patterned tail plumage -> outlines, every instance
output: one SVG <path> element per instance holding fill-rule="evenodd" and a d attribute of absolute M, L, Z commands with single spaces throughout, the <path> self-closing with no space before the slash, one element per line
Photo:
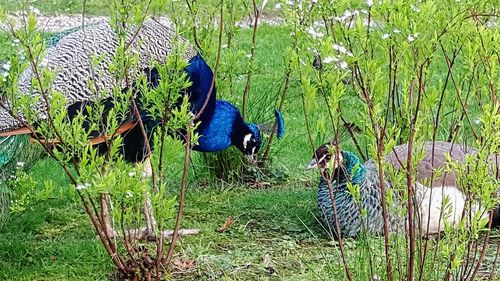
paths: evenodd
<path fill-rule="evenodd" d="M 9 209 L 9 195 L 9 189 L 5 186 L 4 181 L 9 179 L 13 175 L 17 169 L 29 167 L 39 159 L 43 155 L 43 150 L 40 146 L 29 142 L 30 135 L 13 135 L 15 136 L 0 137 L 0 228 L 6 220 Z M 47 39 L 47 44 L 49 48 L 57 44 L 61 38 L 79 29 L 79 27 L 70 29 L 54 34 Z M 0 63 L 0 77 L 1 77 L 10 70 L 6 67 L 7 63 Z M 0 97 L 2 93 L 2 89 L 0 89 Z"/>
<path fill-rule="evenodd" d="M 35 145 L 29 144 L 29 136 L 25 135 L 15 135 L 17 136 L 0 137 L 0 181 L 4 180 L 14 173 L 15 169 L 23 167 L 27 167 L 35 162 L 42 154 L 42 149 Z M 80 29 L 80 27 L 76 27 L 53 34 L 46 40 L 48 48 L 56 45 L 63 37 Z M 9 70 L 2 66 L 7 64 L 0 63 L 0 75 L 2 76 Z M 0 88 L 0 95 L 2 91 Z"/>

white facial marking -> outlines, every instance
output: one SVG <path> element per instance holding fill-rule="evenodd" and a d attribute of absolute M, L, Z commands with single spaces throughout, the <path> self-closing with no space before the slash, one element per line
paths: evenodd
<path fill-rule="evenodd" d="M 341 153 L 338 154 L 338 159 L 335 159 L 338 161 L 335 161 L 334 157 L 331 158 L 327 164 L 327 166 L 330 166 L 330 162 L 332 161 L 336 162 L 333 164 L 335 164 L 333 168 L 334 169 L 338 168 L 343 161 L 343 157 Z"/>
<path fill-rule="evenodd" d="M 317 163 L 321 163 L 325 158 L 327 155 L 323 155 L 320 159 L 318 159 Z M 328 163 L 327 164 L 328 166 Z"/>
<path fill-rule="evenodd" d="M 243 145 L 244 149 L 248 148 L 247 147 L 248 140 L 249 142 L 252 136 L 251 134 L 248 134 L 244 136 Z"/>

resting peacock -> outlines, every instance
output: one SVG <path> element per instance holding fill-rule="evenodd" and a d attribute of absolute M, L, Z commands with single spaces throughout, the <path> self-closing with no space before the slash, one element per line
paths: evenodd
<path fill-rule="evenodd" d="M 329 172 L 330 163 L 333 159 L 331 151 L 334 144 L 326 143 L 317 149 L 307 169 L 319 168 L 322 174 L 318 190 L 318 204 L 320 211 L 320 219 L 331 228 L 331 232 L 336 235 L 336 225 L 335 218 L 337 217 L 340 232 L 343 237 L 356 237 L 363 231 L 373 234 L 381 234 L 383 230 L 383 221 L 381 201 L 381 193 L 377 166 L 372 159 L 362 163 L 356 155 L 347 151 L 339 151 L 335 163 L 333 174 Z M 441 185 L 432 190 L 432 197 L 429 188 L 417 182 L 416 186 L 417 198 L 417 212 L 420 218 L 426 217 L 421 222 L 423 233 L 427 233 L 427 220 L 429 220 L 429 235 L 444 230 L 444 220 L 453 225 L 457 223 L 464 207 L 465 197 L 459 189 L 453 186 L 447 187 Z M 390 231 L 403 230 L 406 225 L 404 219 L 393 212 L 389 212 L 388 223 Z M 440 221 L 442 195 L 447 196 L 452 200 L 452 207 Z M 417 181 L 423 180 L 429 173 L 425 163 L 417 166 Z M 352 196 L 348 189 L 348 182 L 359 186 L 359 202 Z M 396 210 L 401 201 L 396 195 L 389 210 Z M 401 159 L 407 159 L 402 155 L 404 145 L 395 148 L 401 153 Z M 327 180 L 331 180 L 333 195 L 329 192 Z M 436 160 L 435 167 L 446 164 L 444 159 L 442 163 Z M 335 199 L 336 217 L 333 207 L 331 197 Z M 386 181 L 384 185 L 388 190 L 393 187 Z M 480 211 L 477 206 L 473 206 L 472 213 Z M 387 159 L 391 161 L 391 155 Z M 431 206 L 429 212 L 429 201 Z"/>
<path fill-rule="evenodd" d="M 321 172 L 321 176 L 318 190 L 318 204 L 320 211 L 320 218 L 330 228 L 330 232 L 337 236 L 335 217 L 338 219 L 338 225 L 342 237 L 356 237 L 363 231 L 373 234 L 382 234 L 383 222 L 381 199 L 381 194 L 377 168 L 375 163 L 371 159 L 363 164 L 356 155 L 347 151 L 339 151 L 336 161 L 331 153 L 332 146 L 329 142 L 319 147 L 316 151 L 307 169 L 319 168 Z M 404 226 L 403 220 L 390 214 L 389 218 L 391 229 L 394 231 Z M 354 185 L 359 185 L 360 196 L 360 200 L 358 203 L 348 191 L 348 181 Z M 329 170 L 331 160 L 335 162 L 335 166 L 332 174 Z M 327 181 L 331 181 L 333 194 L 330 195 L 330 191 Z M 362 215 L 360 209 L 365 209 L 366 215 Z M 334 210 L 331 198 L 335 200 L 335 210 Z M 389 184 L 385 183 L 386 188 L 389 188 Z"/>
<path fill-rule="evenodd" d="M 440 141 L 433 142 L 426 142 L 416 150 L 422 149 L 424 153 L 423 159 L 418 162 L 415 168 L 417 172 L 417 181 L 423 182 L 430 180 L 433 170 L 446 167 L 447 163 L 446 154 L 449 154 L 450 158 L 454 161 L 461 163 L 465 162 L 466 156 L 477 153 L 476 149 L 472 147 L 455 143 Z M 456 196 L 457 198 L 466 196 L 462 193 L 461 188 L 457 182 L 457 173 L 452 169 L 451 171 L 440 175 L 436 173 L 433 175 L 432 188 L 452 188 L 451 192 L 447 190 L 443 192 L 451 197 Z M 388 154 L 386 159 L 393 165 L 396 170 L 399 170 L 406 162 L 408 154 L 408 144 L 404 144 L 394 147 L 392 152 Z M 490 161 L 493 165 L 492 173 L 498 180 L 500 175 L 500 155 L 497 153 L 490 156 Z M 500 227 L 500 205 L 492 211 L 492 227 Z M 500 188 L 498 188 L 495 197 L 500 199 Z M 441 194 L 439 189 L 436 193 L 433 190 L 433 194 Z"/>
<path fill-rule="evenodd" d="M 212 71 L 197 50 L 186 42 L 184 38 L 177 36 L 173 28 L 165 25 L 153 19 L 148 19 L 138 29 L 131 28 L 127 34 L 131 50 L 139 55 L 137 71 L 128 73 L 132 81 L 142 72 L 146 73 L 148 85 L 154 87 L 158 85 L 159 78 L 158 71 L 152 67 L 155 62 L 162 63 L 173 50 L 175 39 L 188 47 L 182 57 L 190 63 L 185 70 L 192 84 L 186 91 L 190 105 L 190 110 L 195 116 L 205 107 L 198 120 L 200 124 L 197 131 L 201 136 L 194 150 L 206 152 L 223 150 L 232 145 L 238 147 L 245 155 L 257 154 L 262 142 L 258 126 L 244 121 L 236 107 L 227 101 L 216 100 L 215 85 L 209 94 L 213 77 Z M 68 118 L 72 118 L 83 110 L 90 103 L 99 102 L 105 104 L 106 110 L 112 108 L 113 102 L 109 94 L 97 100 L 88 83 L 92 81 L 94 88 L 104 90 L 112 89 L 116 83 L 108 67 L 118 46 L 117 36 L 108 22 L 102 22 L 67 32 L 57 40 L 53 40 L 44 61 L 49 69 L 55 72 L 50 89 L 59 91 L 66 96 L 68 103 Z M 125 159 L 132 162 L 141 161 L 147 156 L 142 130 L 139 126 L 134 126 L 125 132 L 123 150 Z M 29 132 L 23 126 L 22 115 L 19 120 L 14 118 L 5 110 L 0 110 L 0 136 L 12 136 Z M 159 120 L 154 120 L 137 100 L 140 113 L 147 135 L 151 134 L 153 129 L 159 124 Z M 19 80 L 19 91 L 27 94 L 31 91 L 32 68 L 28 68 L 22 74 Z M 46 119 L 46 109 L 42 101 L 36 108 L 40 121 Z M 98 56 L 104 58 L 103 62 L 94 67 L 91 63 L 92 58 Z M 134 116 L 131 112 L 124 122 L 135 123 Z M 277 113 L 278 124 L 283 124 L 281 113 Z M 9 107 L 9 103 L 4 101 L 5 106 Z"/>

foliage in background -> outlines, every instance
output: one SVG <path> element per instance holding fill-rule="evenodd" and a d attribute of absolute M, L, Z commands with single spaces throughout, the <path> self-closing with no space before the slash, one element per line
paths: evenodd
<path fill-rule="evenodd" d="M 499 76 L 497 69 L 500 38 L 498 34 L 498 16 L 494 1 L 472 1 L 468 2 L 446 1 L 417 3 L 413 1 L 369 1 L 365 2 L 337 1 L 319 1 L 283 1 L 282 5 L 286 20 L 294 38 L 294 53 L 290 59 L 296 79 L 300 81 L 304 115 L 312 150 L 325 141 L 334 138 L 346 120 L 360 127 L 361 133 L 354 141 L 362 144 L 356 153 L 375 160 L 379 167 L 381 182 L 383 173 L 388 167 L 383 158 L 396 144 L 409 143 L 409 161 L 407 173 L 390 179 L 394 187 L 386 190 L 382 203 L 384 207 L 385 268 L 373 268 L 370 262 L 365 269 L 353 271 L 353 253 L 345 253 L 341 239 L 339 245 L 346 278 L 352 280 L 363 279 L 366 272 L 388 280 L 414 279 L 429 280 L 447 279 L 451 276 L 458 278 L 469 278 L 475 276 L 482 261 L 476 254 L 479 235 L 484 233 L 486 246 L 490 230 L 482 231 L 484 221 L 475 216 L 470 225 L 463 224 L 456 230 L 448 227 L 444 239 L 431 250 L 415 232 L 417 221 L 414 217 L 414 167 L 421 156 L 416 149 L 422 142 L 442 140 L 470 144 L 481 149 L 479 154 L 462 165 L 454 164 L 462 179 L 460 183 L 467 197 L 468 205 L 478 201 L 484 209 L 490 210 L 497 206 L 499 200 L 495 197 L 498 187 L 497 175 L 491 175 L 491 171 L 497 171 L 488 157 L 499 152 L 500 134 L 490 129 L 498 125 L 499 102 L 497 97 Z M 389 211 L 401 213 L 409 220 L 406 242 L 387 232 L 387 215 Z M 400 193 L 405 200 L 402 210 L 390 210 L 393 200 Z M 374 258 L 372 246 L 366 241 L 366 252 L 370 261 Z"/>

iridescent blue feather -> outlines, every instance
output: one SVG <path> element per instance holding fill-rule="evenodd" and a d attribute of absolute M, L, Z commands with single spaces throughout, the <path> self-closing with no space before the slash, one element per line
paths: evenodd
<path fill-rule="evenodd" d="M 284 136 L 285 130 L 285 126 L 284 119 L 281 112 L 279 110 L 275 110 L 275 114 L 277 125 L 277 135 L 278 139 L 280 139 Z"/>

